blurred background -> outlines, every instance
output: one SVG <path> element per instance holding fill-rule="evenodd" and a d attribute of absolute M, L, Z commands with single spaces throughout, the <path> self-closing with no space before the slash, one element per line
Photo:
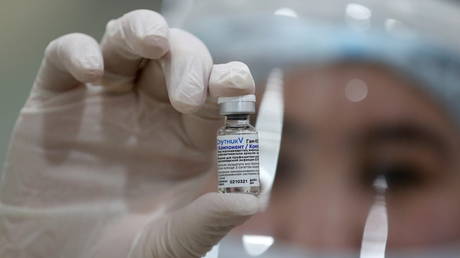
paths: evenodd
<path fill-rule="evenodd" d="M 0 93 L 0 164 L 3 164 L 11 131 L 12 131 L 18 113 L 28 95 L 42 58 L 44 49 L 50 41 L 64 34 L 75 32 L 85 33 L 99 40 L 103 35 L 106 23 L 111 19 L 120 16 L 129 11 L 137 9 L 149 9 L 159 11 L 161 6 L 161 0 L 145 0 L 117 1 L 101 0 L 97 1 L 85 0 L 43 0 L 39 1 L 17 0 L 2 0 L 0 11 L 0 76 L 1 80 Z"/>

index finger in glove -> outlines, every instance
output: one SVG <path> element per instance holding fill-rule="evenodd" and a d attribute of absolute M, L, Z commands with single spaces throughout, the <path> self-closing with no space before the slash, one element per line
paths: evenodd
<path fill-rule="evenodd" d="M 257 212 L 259 211 L 259 202 L 258 198 L 252 195 L 242 194 L 230 194 L 208 193 L 193 202 L 184 208 L 176 211 L 172 216 L 158 220 L 154 220 L 146 227 L 132 247 L 129 258 L 178 257 L 184 258 L 193 257 L 200 257 L 204 255 L 227 234 L 230 230 L 244 222 Z"/>
<path fill-rule="evenodd" d="M 207 107 L 213 112 L 217 109 L 213 105 L 202 107 L 208 95 L 208 87 L 210 97 L 246 95 L 255 93 L 254 81 L 248 66 L 241 62 L 231 62 L 224 64 L 219 64 L 213 65 L 213 60 L 207 48 L 203 42 L 193 35 L 185 31 L 172 28 L 169 35 L 170 51 L 163 57 L 159 61 L 166 83 L 169 100 L 173 107 L 180 112 L 186 114 L 193 113 L 201 109 L 203 113 L 207 113 Z M 157 99 L 164 99 L 165 92 L 161 88 L 158 72 L 158 64 L 155 62 L 150 62 L 144 70 L 138 81 L 140 90 Z"/>
<path fill-rule="evenodd" d="M 209 83 L 209 94 L 211 98 L 196 112 L 194 116 L 184 116 L 183 121 L 184 127 L 187 133 L 190 137 L 190 142 L 196 147 L 202 150 L 210 150 L 215 148 L 215 138 L 209 136 L 214 135 L 218 128 L 222 126 L 221 116 L 219 116 L 218 107 L 216 99 L 218 97 L 225 97 L 254 94 L 255 90 L 255 82 L 248 67 L 245 63 L 235 61 L 224 64 L 219 64 L 213 65 L 210 76 Z"/>

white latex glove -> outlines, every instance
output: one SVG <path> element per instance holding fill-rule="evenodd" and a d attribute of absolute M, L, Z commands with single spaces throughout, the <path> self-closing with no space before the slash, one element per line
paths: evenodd
<path fill-rule="evenodd" d="M 181 258 L 202 256 L 230 230 L 258 211 L 260 202 L 253 195 L 208 193 L 200 197 L 208 189 L 215 190 L 215 141 L 217 128 L 223 125 L 217 106 L 209 97 L 249 94 L 254 92 L 254 83 L 248 68 L 244 64 L 236 62 L 213 66 L 212 58 L 203 43 L 191 34 L 178 29 L 169 29 L 165 20 L 153 11 L 138 9 L 108 23 L 106 33 L 100 45 L 91 37 L 81 34 L 70 34 L 52 41 L 47 48 L 30 97 L 21 112 L 13 134 L 0 189 L 0 258 L 41 257 L 86 258 L 90 257 Z"/>

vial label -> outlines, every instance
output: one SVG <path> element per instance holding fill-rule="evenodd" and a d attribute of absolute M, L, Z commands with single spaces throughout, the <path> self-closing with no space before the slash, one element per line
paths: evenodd
<path fill-rule="evenodd" d="M 259 147 L 258 136 L 257 132 L 252 134 L 222 135 L 217 137 L 217 147 L 218 183 L 220 188 L 235 187 L 259 186 Z"/>

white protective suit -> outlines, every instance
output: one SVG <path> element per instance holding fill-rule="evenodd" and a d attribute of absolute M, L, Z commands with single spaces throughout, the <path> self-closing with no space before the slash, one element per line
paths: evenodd
<path fill-rule="evenodd" d="M 223 125 L 213 99 L 218 96 L 230 96 L 254 93 L 254 82 L 247 66 L 238 62 L 219 65 L 213 73 L 213 61 L 207 49 L 200 40 L 185 31 L 169 28 L 162 16 L 152 11 L 137 10 L 109 22 L 101 44 L 84 34 L 70 34 L 52 41 L 48 46 L 30 96 L 21 112 L 12 137 L 0 190 L 0 258 L 86 258 L 91 257 L 132 258 L 201 257 L 229 231 L 258 211 L 261 205 L 259 199 L 252 195 L 207 193 L 216 189 L 214 163 L 216 130 Z"/>

